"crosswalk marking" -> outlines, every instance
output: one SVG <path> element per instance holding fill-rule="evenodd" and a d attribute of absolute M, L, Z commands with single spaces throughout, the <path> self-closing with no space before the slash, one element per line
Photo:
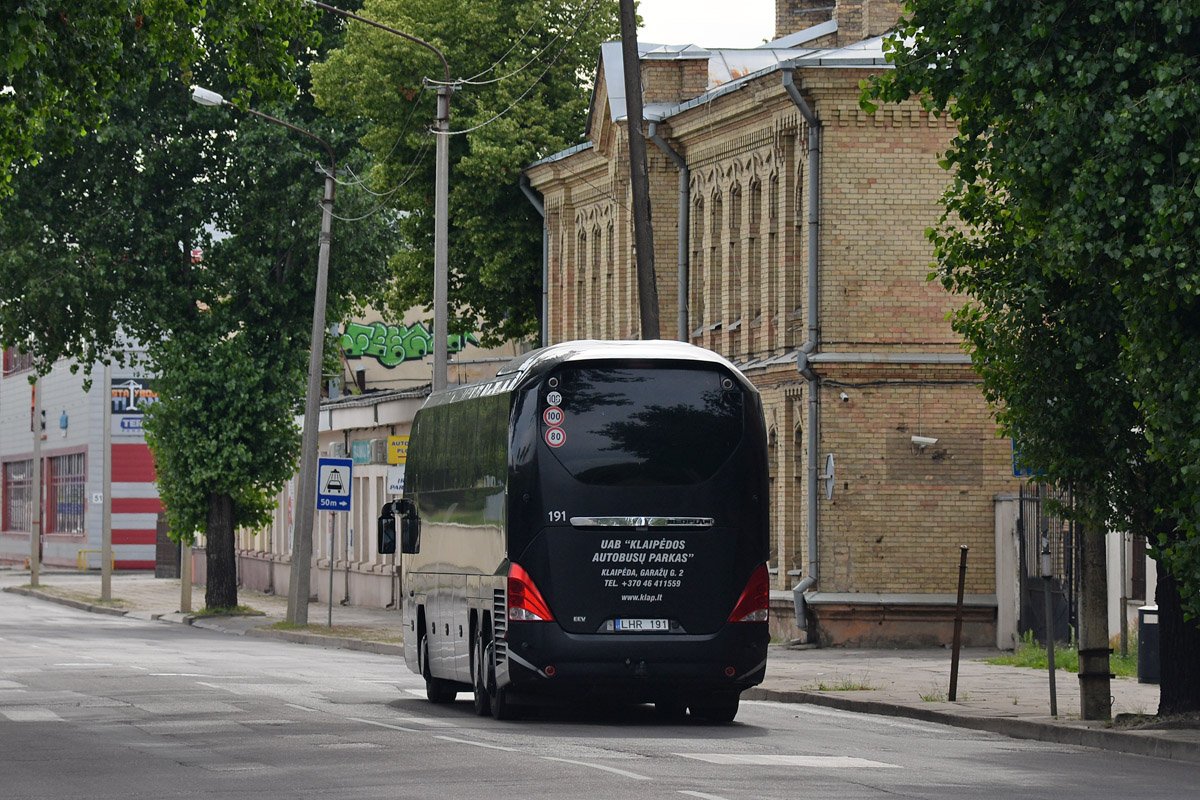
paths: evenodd
<path fill-rule="evenodd" d="M 0 708 L 0 713 L 12 722 L 52 722 L 63 721 L 61 717 L 52 710 L 39 707 L 16 707 Z"/>

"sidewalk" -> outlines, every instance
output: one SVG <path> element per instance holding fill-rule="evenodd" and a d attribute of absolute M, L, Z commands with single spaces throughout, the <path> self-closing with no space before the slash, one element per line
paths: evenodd
<path fill-rule="evenodd" d="M 1023 738 L 1187 761 L 1200 762 L 1200 727 L 1166 728 L 1132 728 L 1080 721 L 1077 676 L 1060 670 L 1056 673 L 1058 717 L 1050 717 L 1048 677 L 1045 671 L 985 664 L 983 660 L 999 651 L 967 648 L 960 656 L 956 703 L 947 699 L 952 656 L 949 649 L 902 650 L 794 648 L 772 644 L 765 683 L 744 693 L 743 699 L 807 703 L 851 711 L 910 718 Z M 271 637 L 307 644 L 345 648 L 399 656 L 403 654 L 401 619 L 395 610 L 333 605 L 331 635 L 320 635 L 331 615 L 328 605 L 309 604 L 309 628 L 295 631 L 271 629 L 286 616 L 287 598 L 240 590 L 239 601 L 262 615 L 218 617 L 179 613 L 181 587 L 178 580 L 156 579 L 143 573 L 114 573 L 111 605 L 99 605 L 100 581 L 98 573 L 43 572 L 38 590 L 28 590 L 28 571 L 0 569 L 0 588 L 97 612 L 187 624 L 230 634 Z M 1159 696 L 1158 686 L 1118 677 L 1112 681 L 1113 716 L 1157 713 Z M 193 608 L 203 608 L 203 587 L 193 589 Z"/>

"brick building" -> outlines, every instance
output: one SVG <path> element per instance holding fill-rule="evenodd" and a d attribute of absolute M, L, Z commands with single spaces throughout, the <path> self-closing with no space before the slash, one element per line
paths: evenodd
<path fill-rule="evenodd" d="M 994 497 L 1015 491 L 1009 440 L 999 438 L 975 376 L 945 315 L 962 302 L 926 279 L 932 257 L 924 230 L 936 222 L 947 174 L 937 163 L 954 130 L 949 120 L 930 117 L 915 101 L 866 113 L 859 106 L 859 81 L 886 67 L 880 37 L 897 19 L 900 2 L 778 0 L 776 40 L 749 51 L 640 45 L 661 335 L 714 349 L 738 363 L 763 393 L 772 453 L 772 561 L 776 591 L 804 586 L 808 638 L 827 644 L 924 644 L 949 641 L 962 545 L 968 546 L 966 641 L 991 645 L 997 640 L 997 518 Z M 623 73 L 619 42 L 602 46 L 585 143 L 532 164 L 524 176 L 540 197 L 547 240 L 547 339 L 638 338 L 639 331 Z"/>

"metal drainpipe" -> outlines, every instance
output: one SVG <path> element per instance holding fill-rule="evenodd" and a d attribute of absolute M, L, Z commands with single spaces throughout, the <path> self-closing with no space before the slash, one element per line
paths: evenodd
<path fill-rule="evenodd" d="M 648 129 L 648 138 L 656 144 L 676 165 L 680 169 L 678 220 L 678 291 L 679 295 L 678 328 L 678 341 L 689 342 L 690 334 L 689 327 L 690 265 L 688 247 L 690 220 L 690 171 L 685 160 L 657 133 L 658 122 L 650 122 Z"/>
<path fill-rule="evenodd" d="M 548 287 L 549 283 L 548 264 L 548 245 L 549 237 L 544 206 L 532 190 L 528 176 L 522 172 L 519 183 L 522 191 L 543 219 L 542 236 L 542 314 L 541 347 L 548 346 Z"/>
<path fill-rule="evenodd" d="M 807 511 L 809 574 L 793 589 L 798 627 L 806 630 L 807 621 L 803 592 L 817 584 L 819 573 L 817 525 L 819 423 L 818 378 L 808 358 L 818 349 L 820 338 L 818 293 L 820 185 L 820 143 L 822 127 L 821 122 L 805 101 L 794 83 L 794 68 L 786 67 L 782 71 L 782 84 L 789 97 L 799 110 L 808 125 L 808 172 L 809 176 L 808 197 L 808 337 L 798 355 L 798 370 L 807 382 L 809 412 L 807 469 L 808 473 Z"/>

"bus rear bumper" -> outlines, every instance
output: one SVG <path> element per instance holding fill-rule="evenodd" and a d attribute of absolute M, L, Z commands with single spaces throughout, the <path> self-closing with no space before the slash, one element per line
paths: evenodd
<path fill-rule="evenodd" d="M 516 697 L 607 696 L 634 702 L 652 702 L 666 698 L 739 692 L 763 682 L 769 636 L 767 623 L 730 623 L 714 635 L 624 634 L 571 634 L 550 623 L 509 623 L 506 660 L 498 668 L 497 677 Z"/>

